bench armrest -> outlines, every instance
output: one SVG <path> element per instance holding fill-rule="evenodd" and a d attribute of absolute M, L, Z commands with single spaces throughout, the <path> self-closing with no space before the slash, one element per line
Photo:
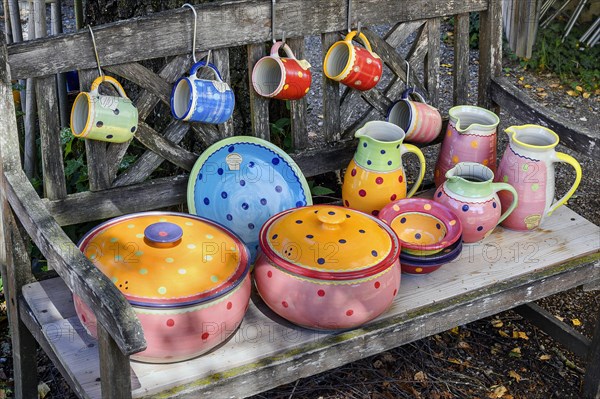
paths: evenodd
<path fill-rule="evenodd" d="M 48 211 L 21 169 L 4 171 L 2 185 L 2 189 L 17 217 L 29 235 L 70 289 L 84 301 L 94 312 L 98 322 L 106 329 L 124 355 L 130 355 L 146 349 L 146 343 L 139 320 L 130 304 L 112 282 L 84 256 L 76 245 L 71 241 Z"/>
<path fill-rule="evenodd" d="M 593 132 L 587 128 L 571 123 L 561 121 L 561 117 L 557 114 L 547 109 L 534 101 L 508 80 L 504 77 L 493 77 L 491 87 L 492 100 L 508 113 L 516 118 L 525 122 L 537 124 L 545 126 L 554 131 L 560 136 L 561 143 L 573 150 L 594 158 L 600 158 L 600 131 Z"/>

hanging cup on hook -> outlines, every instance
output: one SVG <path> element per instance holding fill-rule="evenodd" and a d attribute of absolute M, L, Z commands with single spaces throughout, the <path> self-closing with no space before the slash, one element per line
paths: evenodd
<path fill-rule="evenodd" d="M 262 58 L 255 64 L 252 74 L 252 84 L 256 92 L 261 96 L 283 100 L 297 100 L 305 96 L 309 91 L 312 80 L 312 76 L 310 70 L 310 64 L 305 60 L 297 60 L 289 46 L 282 41 L 274 42 L 274 44 L 271 49 L 270 55 Z M 280 57 L 279 52 L 282 48 L 288 57 Z"/>

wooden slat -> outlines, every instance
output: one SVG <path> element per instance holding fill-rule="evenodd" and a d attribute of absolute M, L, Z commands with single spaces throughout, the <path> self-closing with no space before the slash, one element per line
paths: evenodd
<path fill-rule="evenodd" d="M 531 99 L 505 77 L 495 77 L 491 83 L 491 99 L 508 113 L 525 123 L 537 124 L 545 126 L 554 131 L 560 136 L 560 142 L 566 146 L 576 151 L 596 159 L 600 158 L 600 130 L 593 131 L 580 125 L 564 121 L 559 115 L 543 106 Z"/>
<path fill-rule="evenodd" d="M 322 86 L 323 98 L 322 102 L 323 106 L 323 135 L 327 143 L 338 141 L 341 136 L 340 102 L 339 87 L 339 83 L 327 78 L 324 73 L 322 76 Z M 327 51 L 339 38 L 337 33 L 325 33 L 321 35 L 322 47 L 322 54 L 326 54 Z"/>
<path fill-rule="evenodd" d="M 71 290 L 82 298 L 87 305 L 94 309 L 98 321 L 108 329 L 123 353 L 128 354 L 137 353 L 146 347 L 140 323 L 130 305 L 108 277 L 107 277 L 86 258 L 72 242 L 48 212 L 22 171 L 18 170 L 3 173 L 2 188 L 19 220 L 42 253 L 53 265 L 58 274 L 68 283 Z"/>
<path fill-rule="evenodd" d="M 404 58 L 390 45 L 383 40 L 374 32 L 366 28 L 362 31 L 368 38 L 375 53 L 377 53 L 395 75 L 406 81 L 406 63 Z M 428 100 L 429 95 L 428 91 L 420 80 L 414 68 L 412 68 L 410 76 L 410 85 L 416 87 L 419 92 Z"/>
<path fill-rule="evenodd" d="M 502 27 L 501 4 L 500 0 L 489 0 L 488 10 L 480 12 L 479 58 L 478 102 L 479 106 L 489 109 L 492 105 L 491 92 L 491 79 L 500 75 L 502 56 Z"/>
<path fill-rule="evenodd" d="M 309 149 L 296 153 L 290 154 L 291 156 L 301 169 L 303 174 L 307 177 L 318 175 L 330 171 L 345 168 L 351 160 L 356 149 L 356 142 L 352 140 L 338 141 L 334 145 L 313 149 Z"/>
<path fill-rule="evenodd" d="M 412 33 L 423 25 L 427 20 L 418 20 L 416 21 L 410 21 L 396 24 L 384 37 L 384 39 L 391 47 L 395 48 L 401 45 Z"/>
<path fill-rule="evenodd" d="M 469 83 L 470 79 L 469 74 L 469 46 L 470 42 L 469 31 L 469 13 L 461 14 L 455 16 L 454 39 L 454 59 L 453 82 L 453 105 L 463 105 L 468 104 Z"/>
<path fill-rule="evenodd" d="M 565 346 L 567 349 L 583 359 L 586 359 L 591 340 L 571 327 L 567 324 L 559 320 L 553 315 L 534 303 L 528 303 L 512 309 L 523 317 L 529 322 L 539 328 L 555 340 Z"/>
<path fill-rule="evenodd" d="M 151 181 L 125 187 L 112 188 L 98 192 L 83 192 L 70 195 L 64 199 L 55 201 L 43 200 L 44 204 L 60 226 L 76 224 L 91 221 L 110 218 L 129 213 L 152 210 L 177 205 L 186 201 L 187 176 L 175 176 L 177 177 L 158 178 Z"/>
<path fill-rule="evenodd" d="M 85 139 L 86 159 L 88 171 L 89 185 L 91 191 L 98 191 L 109 187 L 111 183 L 110 171 L 106 163 L 107 153 L 107 149 L 108 143 L 95 140 L 89 140 Z M 95 69 L 79 71 L 80 90 L 89 92 L 92 83 L 98 76 L 98 71 Z"/>
<path fill-rule="evenodd" d="M 212 51 L 212 58 L 215 65 L 219 70 L 222 78 L 225 82 L 231 85 L 230 66 L 229 49 L 225 48 L 224 49 L 220 49 Z M 229 137 L 234 135 L 233 115 L 229 120 L 224 123 L 217 125 L 218 130 L 220 134 L 221 138 Z"/>
<path fill-rule="evenodd" d="M 586 372 L 584 377 L 583 392 L 584 398 L 589 399 L 600 399 L 600 310 L 597 318 L 594 335 L 587 358 Z"/>
<path fill-rule="evenodd" d="M 428 40 L 427 47 L 428 47 L 424 72 L 425 85 L 429 94 L 429 103 L 434 107 L 438 107 L 439 101 L 439 89 L 440 81 L 439 77 L 440 61 L 440 18 L 434 18 L 427 21 L 427 34 Z"/>
<path fill-rule="evenodd" d="M 366 101 L 373 107 L 383 116 L 387 115 L 388 110 L 393 103 L 381 93 L 376 87 L 372 89 L 361 93 L 361 97 Z"/>
<path fill-rule="evenodd" d="M 188 9 L 176 9 L 126 21 L 121 21 L 95 28 L 96 42 L 102 44 L 98 54 L 104 66 L 144 60 L 150 54 L 157 58 L 191 52 L 191 40 L 193 28 L 193 18 Z M 198 13 L 203 18 L 197 29 L 197 48 L 205 49 L 229 47 L 252 43 L 260 43 L 270 40 L 271 1 L 238 0 L 226 2 L 209 3 L 196 6 Z M 75 69 L 93 69 L 96 64 L 92 49 L 89 31 L 82 31 L 24 45 L 12 44 L 9 48 L 9 60 L 14 78 L 48 75 Z M 416 0 L 409 2 L 381 2 L 377 0 L 353 0 L 353 13 L 359 16 L 363 26 L 393 24 L 401 22 L 484 10 L 487 6 L 487 0 L 451 0 L 444 2 L 432 2 L 428 0 Z M 285 27 L 288 37 L 297 37 L 344 30 L 346 26 L 346 0 L 279 0 L 276 5 L 279 25 Z"/>
<path fill-rule="evenodd" d="M 305 96 L 301 100 L 290 101 L 291 124 L 291 128 L 293 147 L 296 150 L 300 150 L 306 148 L 308 145 L 308 134 L 306 122 L 307 106 L 307 101 Z M 304 38 L 292 38 L 286 41 L 294 53 L 297 59 L 304 59 L 305 55 L 305 48 Z"/>
<path fill-rule="evenodd" d="M 122 64 L 111 66 L 104 69 L 109 72 L 116 74 L 143 88 L 156 96 L 167 105 L 170 105 L 171 86 L 166 82 L 157 74 L 137 62 Z"/>
<path fill-rule="evenodd" d="M 252 87 L 251 77 L 253 68 L 257 61 L 265 55 L 265 48 L 264 44 L 252 44 L 247 46 L 248 58 L 249 93 L 249 98 L 251 117 L 252 129 L 252 133 L 254 136 L 269 140 L 270 136 L 269 115 L 268 105 L 269 103 L 267 99 L 258 95 Z"/>
<path fill-rule="evenodd" d="M 400 289 L 390 309 L 375 321 L 355 330 L 344 332 L 317 332 L 293 326 L 272 313 L 257 296 L 253 298 L 242 324 L 234 336 L 218 349 L 196 359 L 172 364 L 160 365 L 131 362 L 134 397 L 155 398 L 244 397 L 419 339 L 576 286 L 587 280 L 600 277 L 600 269 L 593 264 L 600 259 L 598 236 L 600 229 L 565 207 L 561 207 L 545 222 L 543 229 L 529 232 L 527 246 L 523 242 L 521 233 L 498 228 L 484 242 L 468 246 L 457 260 L 433 273 L 421 276 L 403 275 Z M 93 375 L 98 366 L 89 361 L 81 362 L 66 350 L 71 366 L 82 378 Z M 41 310 L 49 308 L 43 294 L 45 282 L 27 287 L 38 292 L 30 303 L 33 313 L 41 316 Z M 47 322 L 56 325 L 62 319 L 48 320 L 47 313 L 58 314 L 53 311 L 44 313 Z M 56 340 L 56 352 L 68 343 Z"/>
<path fill-rule="evenodd" d="M 423 24 L 419 29 L 417 36 L 411 47 L 407 53 L 406 58 L 411 65 L 418 65 L 425 57 L 427 53 L 428 47 L 428 24 Z"/>
<path fill-rule="evenodd" d="M 135 137 L 144 145 L 149 149 L 169 161 L 186 170 L 191 170 L 198 156 L 176 145 L 156 132 L 156 131 L 144 122 L 139 122 Z M 180 125 L 185 123 L 183 122 L 175 120 L 170 123 L 170 125 Z"/>
<path fill-rule="evenodd" d="M 47 198 L 52 199 L 57 199 L 64 198 L 67 194 L 62 152 L 60 132 L 60 128 L 59 109 L 55 76 L 50 76 L 36 79 L 36 93 L 41 143 L 40 145 L 42 161 L 44 193 Z"/>

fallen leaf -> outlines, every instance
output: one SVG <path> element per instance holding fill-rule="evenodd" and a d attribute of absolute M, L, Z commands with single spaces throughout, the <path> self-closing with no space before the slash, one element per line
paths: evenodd
<path fill-rule="evenodd" d="M 494 399 L 502 398 L 507 391 L 508 391 L 507 388 L 501 385 L 496 387 L 493 392 L 491 392 L 488 396 L 489 398 Z"/>
<path fill-rule="evenodd" d="M 502 399 L 514 399 L 513 395 L 509 394 L 504 394 L 506 395 L 503 395 Z"/>
<path fill-rule="evenodd" d="M 525 332 L 523 332 L 519 331 L 518 333 L 518 337 L 525 340 L 529 340 L 529 338 Z"/>
<path fill-rule="evenodd" d="M 595 90 L 595 94 L 598 95 L 600 95 L 600 89 L 596 89 L 598 90 Z"/>
<path fill-rule="evenodd" d="M 43 399 L 47 396 L 50 391 L 50 389 L 46 383 L 43 382 L 38 385 L 38 397 L 39 399 Z"/>
<path fill-rule="evenodd" d="M 521 357 L 521 349 L 518 347 L 514 347 L 509 353 L 509 357 L 517 357 L 517 358 Z"/>
<path fill-rule="evenodd" d="M 467 342 L 461 341 L 457 344 L 458 348 L 463 349 L 470 349 L 470 345 Z"/>
<path fill-rule="evenodd" d="M 554 88 L 558 88 L 560 85 L 556 83 L 554 83 L 549 85 L 551 86 L 549 87 Z"/>
<path fill-rule="evenodd" d="M 499 330 L 499 335 L 505 338 L 510 338 L 510 335 L 504 331 L 503 330 Z"/>
<path fill-rule="evenodd" d="M 539 92 L 541 92 L 545 91 L 545 88 L 541 87 L 539 87 L 535 89 Z"/>
<path fill-rule="evenodd" d="M 508 372 L 509 376 L 513 378 L 518 382 L 520 382 L 522 378 L 518 373 L 512 370 Z"/>
<path fill-rule="evenodd" d="M 522 76 L 518 78 L 520 79 L 518 80 L 523 81 L 524 79 L 524 77 Z"/>
<path fill-rule="evenodd" d="M 453 328 L 450 331 L 452 334 L 457 335 L 459 334 L 459 328 L 458 326 Z"/>
<path fill-rule="evenodd" d="M 539 360 L 543 361 L 547 361 L 547 360 L 551 359 L 551 356 L 546 354 L 539 356 Z"/>
<path fill-rule="evenodd" d="M 443 66 L 441 67 L 451 68 L 452 66 L 452 64 L 443 63 L 439 65 Z"/>
<path fill-rule="evenodd" d="M 525 84 L 524 86 L 526 89 L 530 89 L 533 87 L 529 84 Z"/>
<path fill-rule="evenodd" d="M 589 98 L 591 94 L 589 92 L 585 92 L 582 94 L 583 98 L 587 99 Z"/>
<path fill-rule="evenodd" d="M 544 98 L 548 96 L 548 93 L 546 92 L 537 92 L 536 94 L 540 97 Z"/>
<path fill-rule="evenodd" d="M 452 363 L 460 365 L 462 364 L 462 361 L 458 359 L 454 358 L 448 358 L 447 360 Z"/>
<path fill-rule="evenodd" d="M 576 97 L 577 95 L 578 97 L 578 92 L 572 90 L 568 90 L 566 93 L 570 96 Z"/>
<path fill-rule="evenodd" d="M 582 324 L 579 319 L 575 318 L 576 319 L 572 319 L 571 321 L 574 326 L 580 326 Z"/>
<path fill-rule="evenodd" d="M 447 33 L 448 36 L 453 36 L 454 33 L 450 31 L 448 32 Z"/>
<path fill-rule="evenodd" d="M 503 322 L 501 320 L 495 319 L 497 320 L 492 320 L 491 322 L 493 327 L 497 328 L 501 328 L 503 326 Z"/>
<path fill-rule="evenodd" d="M 564 321 L 564 317 L 563 317 L 556 315 L 555 314 L 555 319 L 556 317 L 559 321 L 563 322 L 561 321 Z"/>
<path fill-rule="evenodd" d="M 583 88 L 580 86 L 576 86 L 576 90 L 580 92 L 583 92 Z"/>
<path fill-rule="evenodd" d="M 423 382 L 427 380 L 427 375 L 422 371 L 418 371 L 414 376 L 414 380 L 419 382 Z"/>

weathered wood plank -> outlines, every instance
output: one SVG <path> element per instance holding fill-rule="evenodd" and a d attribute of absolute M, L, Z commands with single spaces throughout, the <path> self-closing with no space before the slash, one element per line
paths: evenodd
<path fill-rule="evenodd" d="M 131 377 L 129 361 L 129 356 L 122 354 L 118 346 L 103 326 L 99 325 L 97 327 L 101 383 L 101 387 L 102 399 L 124 398 L 123 399 L 131 398 Z"/>
<path fill-rule="evenodd" d="M 307 100 L 304 96 L 301 100 L 290 101 L 291 125 L 291 130 L 293 146 L 294 150 L 300 150 L 308 147 L 308 136 L 306 120 L 307 112 Z M 305 55 L 305 50 L 304 38 L 291 38 L 286 41 L 294 53 L 297 59 L 304 59 Z"/>
<path fill-rule="evenodd" d="M 554 316 L 538 305 L 534 303 L 528 303 L 512 309 L 517 313 L 523 317 L 529 322 L 539 328 L 555 340 L 562 344 L 570 351 L 581 358 L 586 359 L 591 340 L 574 329 L 567 324 L 559 320 Z"/>
<path fill-rule="evenodd" d="M 382 93 L 376 88 L 372 89 L 361 93 L 361 97 L 366 101 L 373 107 L 380 112 L 381 115 L 383 116 L 387 115 L 388 109 L 392 106 L 392 101 L 390 100 Z"/>
<path fill-rule="evenodd" d="M 269 140 L 270 136 L 269 115 L 269 110 L 268 108 L 269 100 L 257 94 L 252 87 L 251 77 L 253 68 L 257 61 L 265 55 L 265 47 L 263 43 L 259 44 L 251 44 L 247 46 L 248 58 L 249 95 L 252 129 L 252 133 L 254 136 Z"/>
<path fill-rule="evenodd" d="M 374 32 L 366 28 L 362 31 L 368 38 L 375 53 L 378 54 L 385 63 L 395 75 L 406 81 L 406 61 L 394 48 L 383 40 Z M 413 67 L 410 72 L 410 85 L 416 87 L 420 94 L 421 94 L 427 99 L 430 97 L 427 89 L 419 79 Z"/>
<path fill-rule="evenodd" d="M 347 166 L 353 155 L 356 149 L 356 141 L 350 140 L 346 140 L 337 142 L 333 145 L 316 149 L 310 149 L 296 153 L 290 154 L 291 156 L 301 169 L 304 175 L 307 177 L 318 175 L 329 171 L 342 169 Z"/>
<path fill-rule="evenodd" d="M 427 53 L 428 47 L 428 24 L 423 24 L 419 29 L 417 36 L 411 47 L 407 53 L 406 58 L 411 65 L 416 65 L 420 64 L 425 57 Z"/>
<path fill-rule="evenodd" d="M 401 287 L 389 311 L 375 321 L 355 330 L 346 332 L 317 332 L 293 326 L 274 315 L 258 297 L 253 297 L 245 318 L 235 335 L 220 348 L 197 359 L 166 365 L 156 365 L 132 362 L 134 397 L 173 398 L 220 397 L 243 397 L 359 359 L 537 299 L 576 286 L 589 279 L 600 276 L 600 270 L 594 264 L 600 257 L 596 236 L 600 229 L 565 207 L 560 207 L 542 230 L 528 234 L 528 243 L 535 243 L 536 253 L 523 245 L 521 233 L 498 228 L 485 242 L 466 248 L 459 259 L 431 274 L 420 276 L 403 275 Z M 99 367 L 88 362 L 82 362 L 70 355 L 72 366 L 83 379 Z M 41 310 L 48 307 L 41 294 L 31 305 L 34 313 L 41 315 Z M 520 263 L 506 253 L 505 248 L 518 248 Z M 47 323 L 58 324 L 62 319 L 48 320 L 47 313 L 54 315 L 61 312 L 46 312 Z M 42 283 L 37 288 L 42 295 L 45 290 Z"/>
<path fill-rule="evenodd" d="M 178 146 L 162 136 L 144 122 L 139 122 L 137 131 L 135 133 L 135 137 L 146 147 L 172 163 L 190 172 L 198 156 Z M 180 125 L 185 123 L 183 122 L 175 120 L 170 123 L 170 125 Z"/>
<path fill-rule="evenodd" d="M 144 60 L 151 53 L 156 58 L 186 53 L 190 53 L 193 28 L 193 19 L 188 9 L 176 9 L 126 21 L 122 21 L 95 28 L 96 41 L 104 44 L 98 51 L 104 66 Z M 228 47 L 268 41 L 271 37 L 270 26 L 271 2 L 254 0 L 239 0 L 203 4 L 195 7 L 203 19 L 197 30 L 197 48 L 207 49 Z M 82 31 L 24 45 L 12 44 L 9 48 L 9 61 L 15 78 L 49 75 L 70 70 L 94 68 L 96 64 L 88 31 Z M 354 15 L 359 15 L 363 26 L 388 24 L 483 10 L 487 8 L 487 0 L 476 0 L 433 2 L 426 0 L 416 0 L 409 2 L 381 2 L 377 0 L 353 0 Z M 344 30 L 346 26 L 346 0 L 279 0 L 276 5 L 279 26 L 284 26 L 288 37 L 297 37 Z"/>
<path fill-rule="evenodd" d="M 36 79 L 36 94 L 39 119 L 39 125 L 41 144 L 40 143 L 41 150 L 44 194 L 47 198 L 52 199 L 64 198 L 67 194 L 60 134 L 60 119 L 56 117 L 59 113 L 59 107 L 56 86 L 56 81 L 55 76 L 50 76 Z"/>
<path fill-rule="evenodd" d="M 491 84 L 492 78 L 499 76 L 501 70 L 502 54 L 502 13 L 500 0 L 489 0 L 488 10 L 480 12 L 479 58 L 478 102 L 479 106 L 489 109 L 492 105 L 491 92 Z"/>
<path fill-rule="evenodd" d="M 45 206 L 55 219 L 58 224 L 62 226 L 115 217 L 124 214 L 152 210 L 182 204 L 186 199 L 187 176 L 175 176 L 177 177 L 158 178 L 148 182 L 116 188 L 112 188 L 98 192 L 83 192 L 70 195 L 63 199 L 54 201 L 42 200 Z"/>
<path fill-rule="evenodd" d="M 171 85 L 166 82 L 157 74 L 137 62 L 115 65 L 104 68 L 109 72 L 116 74 L 132 82 L 153 94 L 156 96 L 167 105 L 170 106 Z"/>
<path fill-rule="evenodd" d="M 439 77 L 440 59 L 440 18 L 434 18 L 427 21 L 427 35 L 428 39 L 427 48 L 426 65 L 424 72 L 425 85 L 429 94 L 429 103 L 434 107 L 438 107 L 439 101 L 439 89 L 440 81 Z"/>
<path fill-rule="evenodd" d="M 600 158 L 600 130 L 593 131 L 584 127 L 565 122 L 558 114 L 540 105 L 529 97 L 507 79 L 503 77 L 495 77 L 491 83 L 491 99 L 510 114 L 522 121 L 533 124 L 537 124 L 545 126 L 559 134 L 561 143 L 570 148 L 576 151 L 596 159 Z"/>
<path fill-rule="evenodd" d="M 84 256 L 68 237 L 48 212 L 22 171 L 18 170 L 4 173 L 2 182 L 6 197 L 27 232 L 37 246 L 74 293 L 80 296 L 84 302 L 94 310 L 100 324 L 105 326 L 123 353 L 128 354 L 137 353 L 146 347 L 140 323 L 128 302 L 109 279 Z"/>
<path fill-rule="evenodd" d="M 583 392 L 584 399 L 600 399 L 600 317 L 597 317 L 594 335 L 593 339 L 591 343 L 587 358 L 586 372 L 584 377 Z"/>
<path fill-rule="evenodd" d="M 212 51 L 212 58 L 214 61 L 215 66 L 219 69 L 223 81 L 231 85 L 229 49 L 225 48 L 223 49 L 219 49 Z M 229 137 L 234 135 L 233 115 L 229 120 L 224 123 L 217 125 L 218 130 L 221 138 Z"/>
<path fill-rule="evenodd" d="M 323 107 L 323 133 L 325 140 L 329 143 L 338 141 L 341 136 L 340 102 L 339 83 L 327 78 L 323 73 L 322 78 L 322 87 L 323 97 L 322 101 Z M 327 50 L 338 40 L 338 33 L 325 33 L 321 35 L 322 47 L 322 54 L 326 54 Z"/>
<path fill-rule="evenodd" d="M 453 82 L 453 105 L 459 105 L 468 104 L 469 82 L 469 44 L 470 40 L 469 33 L 469 13 L 465 14 L 459 14 L 455 16 L 454 41 L 454 59 Z"/>
<path fill-rule="evenodd" d="M 421 27 L 427 20 L 418 20 L 416 21 L 410 21 L 396 24 L 384 37 L 384 39 L 391 47 L 396 48 L 402 44 L 413 32 Z"/>

